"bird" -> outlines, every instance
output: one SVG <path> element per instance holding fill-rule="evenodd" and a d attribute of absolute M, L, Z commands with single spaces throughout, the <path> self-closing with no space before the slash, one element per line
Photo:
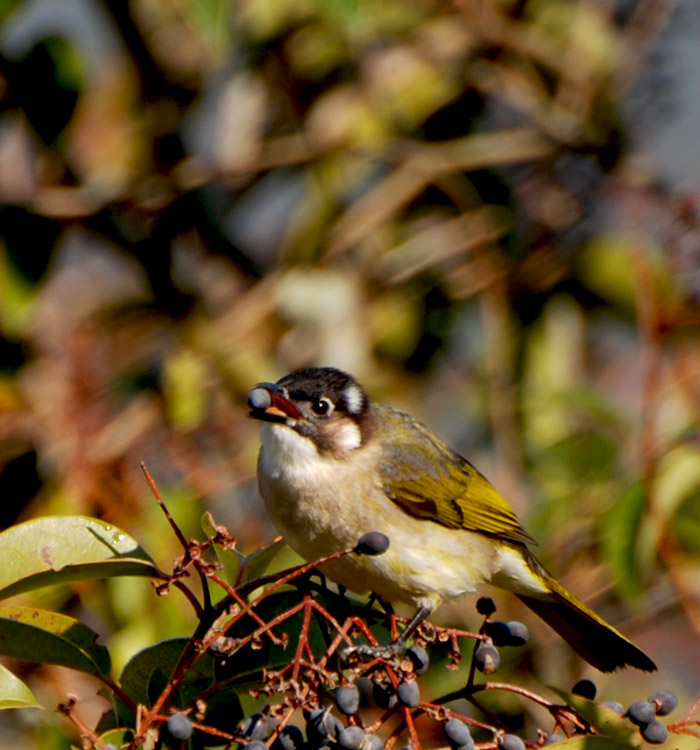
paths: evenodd
<path fill-rule="evenodd" d="M 405 647 L 410 636 L 443 601 L 474 592 L 486 583 L 511 592 L 562 637 L 588 663 L 604 673 L 627 666 L 654 672 L 655 662 L 574 595 L 541 565 L 528 546 L 534 543 L 509 504 L 469 461 L 448 447 L 433 431 L 410 415 L 371 400 L 364 389 L 350 374 L 332 367 L 314 367 L 292 372 L 274 383 L 261 381 L 248 392 L 249 416 L 261 422 L 261 443 L 257 466 L 258 489 L 269 517 L 289 545 L 309 563 L 355 545 L 363 534 L 377 531 L 389 538 L 389 547 L 381 556 L 348 555 L 323 563 L 320 572 L 352 592 L 374 592 L 383 602 L 409 604 L 416 612 L 390 650 L 393 654 Z"/>

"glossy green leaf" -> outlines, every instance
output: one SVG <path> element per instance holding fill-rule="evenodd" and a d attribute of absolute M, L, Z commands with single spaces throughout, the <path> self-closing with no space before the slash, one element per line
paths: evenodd
<path fill-rule="evenodd" d="M 629 597 L 638 596 L 642 589 L 636 555 L 636 545 L 646 501 L 646 486 L 640 481 L 629 486 L 605 517 L 603 529 L 602 546 L 604 557 L 611 569 L 616 583 L 622 594 Z"/>
<path fill-rule="evenodd" d="M 31 691 L 28 686 L 3 665 L 0 665 L 0 709 L 17 708 L 42 708 Z"/>
<path fill-rule="evenodd" d="M 40 518 L 13 526 L 0 534 L 0 598 L 6 598 L 34 589 L 63 582 L 115 576 L 138 576 L 157 577 L 161 575 L 156 565 L 134 539 L 118 528 L 99 520 L 81 516 L 57 516 Z"/>
<path fill-rule="evenodd" d="M 234 549 L 226 549 L 218 544 L 214 544 L 214 550 L 219 562 L 222 566 L 225 579 L 232 586 L 236 585 L 241 562 L 246 558 Z M 212 539 L 216 534 L 216 523 L 211 513 L 208 511 L 202 516 L 202 527 L 208 538 Z"/>
<path fill-rule="evenodd" d="M 123 689 L 136 703 L 151 705 L 161 692 L 171 677 L 189 641 L 187 638 L 174 638 L 162 641 L 144 649 L 135 655 L 125 666 L 120 676 L 120 682 Z M 179 689 L 174 701 L 175 705 L 186 705 L 214 681 L 214 658 L 205 653 L 188 672 Z"/>
<path fill-rule="evenodd" d="M 6 606 L 0 608 L 0 654 L 26 661 L 60 665 L 95 675 L 107 676 L 110 672 L 111 662 L 108 650 L 104 646 L 96 645 L 97 633 L 79 621 L 64 615 L 31 607 Z"/>

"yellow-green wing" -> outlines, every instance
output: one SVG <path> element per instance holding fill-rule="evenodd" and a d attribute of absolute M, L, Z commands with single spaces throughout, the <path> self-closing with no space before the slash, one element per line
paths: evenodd
<path fill-rule="evenodd" d="M 535 541 L 521 526 L 515 513 L 484 476 L 467 461 L 444 445 L 432 432 L 409 416 L 385 407 L 381 407 L 378 431 L 383 448 L 379 468 L 383 490 L 389 498 L 410 515 L 431 520 L 451 528 L 461 528 L 516 542 L 529 543 Z"/>

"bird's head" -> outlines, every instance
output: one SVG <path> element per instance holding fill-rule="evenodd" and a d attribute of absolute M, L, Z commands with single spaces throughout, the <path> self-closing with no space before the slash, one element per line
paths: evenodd
<path fill-rule="evenodd" d="M 307 369 L 289 374 L 275 383 L 260 382 L 250 392 L 248 396 L 251 417 L 276 425 L 281 429 L 290 429 L 302 437 L 312 442 L 319 454 L 341 457 L 363 445 L 369 437 L 371 421 L 370 416 L 370 403 L 363 389 L 350 375 L 337 369 L 328 367 Z"/>

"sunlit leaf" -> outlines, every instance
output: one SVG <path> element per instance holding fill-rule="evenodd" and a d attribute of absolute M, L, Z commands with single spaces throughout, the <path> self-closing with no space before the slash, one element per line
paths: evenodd
<path fill-rule="evenodd" d="M 646 486 L 640 481 L 629 486 L 604 518 L 602 545 L 604 557 L 612 571 L 619 590 L 626 596 L 633 597 L 641 592 L 641 584 L 636 553 L 636 544 L 642 520 L 646 499 Z"/>
<path fill-rule="evenodd" d="M 158 568 L 136 541 L 118 528 L 99 520 L 80 516 L 56 516 L 36 519 L 11 527 L 0 534 L 0 597 L 5 598 L 34 589 L 63 582 L 115 576 L 160 576 Z"/>
<path fill-rule="evenodd" d="M 672 516 L 680 505 L 687 499 L 700 491 L 700 451 L 696 445 L 681 445 L 665 455 L 659 464 L 654 483 L 654 509 L 662 515 L 665 521 Z"/>
<path fill-rule="evenodd" d="M 565 740 L 547 745 L 548 748 L 560 748 L 563 750 L 629 750 L 633 745 L 621 742 L 611 738 L 594 735 L 579 735 Z"/>
<path fill-rule="evenodd" d="M 77 620 L 61 614 L 29 607 L 7 607 L 0 607 L 0 654 L 26 661 L 60 665 L 91 674 L 105 676 L 109 674 L 111 663 L 109 652 L 105 647 L 96 644 L 97 634 L 93 630 Z"/>
<path fill-rule="evenodd" d="M 0 709 L 17 708 L 42 708 L 28 686 L 3 665 L 0 665 Z"/>

